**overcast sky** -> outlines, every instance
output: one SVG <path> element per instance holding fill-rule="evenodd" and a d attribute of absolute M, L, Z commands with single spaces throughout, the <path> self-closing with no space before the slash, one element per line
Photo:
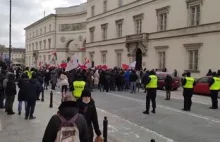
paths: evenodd
<path fill-rule="evenodd" d="M 52 13 L 55 13 L 54 9 L 57 7 L 69 7 L 67 6 L 77 5 L 86 1 L 87 0 L 12 0 L 12 46 L 15 47 L 25 47 L 24 42 L 25 44 L 25 39 L 24 34 L 25 36 L 24 28 L 34 22 L 44 17 L 44 12 L 45 10 L 47 16 Z M 9 0 L 0 0 L 0 29 L 0 44 L 4 45 L 8 48 L 9 42 Z"/>

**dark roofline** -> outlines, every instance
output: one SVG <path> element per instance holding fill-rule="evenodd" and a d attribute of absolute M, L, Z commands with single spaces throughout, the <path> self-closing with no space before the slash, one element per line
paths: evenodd
<path fill-rule="evenodd" d="M 39 20 L 24 28 L 24 30 L 26 30 L 44 21 L 52 17 L 55 17 L 57 15 L 55 14 L 51 14 Z"/>

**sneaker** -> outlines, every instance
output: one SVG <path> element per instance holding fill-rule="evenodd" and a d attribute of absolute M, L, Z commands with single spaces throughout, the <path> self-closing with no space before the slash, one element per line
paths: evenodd
<path fill-rule="evenodd" d="M 18 115 L 21 115 L 21 112 L 18 112 Z"/>
<path fill-rule="evenodd" d="M 157 112 L 154 110 L 150 111 L 155 114 Z"/>
<path fill-rule="evenodd" d="M 28 118 L 30 119 L 28 120 L 32 120 L 37 118 L 33 116 Z"/>
<path fill-rule="evenodd" d="M 25 120 L 28 120 L 28 117 L 25 117 Z"/>
<path fill-rule="evenodd" d="M 181 110 L 186 111 L 188 110 L 183 108 L 183 109 Z"/>
<path fill-rule="evenodd" d="M 149 112 L 148 111 L 144 111 L 143 114 L 149 114 Z"/>

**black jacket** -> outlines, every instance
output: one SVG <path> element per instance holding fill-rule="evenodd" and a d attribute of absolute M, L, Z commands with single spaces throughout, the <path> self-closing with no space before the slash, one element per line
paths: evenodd
<path fill-rule="evenodd" d="M 101 134 L 101 132 L 99 128 L 98 118 L 96 108 L 95 103 L 93 99 L 91 99 L 90 103 L 87 104 L 83 103 L 81 99 L 80 99 L 76 102 L 78 103 L 79 111 L 80 114 L 83 114 L 87 122 L 89 133 L 89 137 L 93 137 L 93 128 L 94 127 L 95 132 L 97 136 L 100 136 Z M 93 125 L 93 127 L 91 126 Z"/>
<path fill-rule="evenodd" d="M 59 130 L 60 124 L 61 126 L 61 121 L 57 115 L 53 115 L 50 120 L 46 128 L 43 138 L 43 142 L 54 142 L 56 139 L 57 133 Z M 66 120 L 70 120 L 72 118 L 76 115 L 78 111 L 76 103 L 71 101 L 69 102 L 64 102 L 59 106 L 59 110 L 58 113 L 62 115 Z M 79 134 L 80 142 L 88 142 L 88 130 L 87 125 L 85 119 L 82 115 L 79 114 L 75 122 L 79 131 Z"/>
<path fill-rule="evenodd" d="M 7 97 L 8 96 L 15 96 L 17 93 L 16 88 L 16 84 L 14 78 L 13 80 L 14 76 L 13 75 L 9 76 L 9 77 L 5 91 Z"/>
<path fill-rule="evenodd" d="M 20 88 L 18 95 L 18 101 L 27 101 L 28 91 L 27 87 L 28 88 L 29 79 L 27 78 L 23 78 L 25 79 L 20 79 L 18 83 L 18 87 Z"/>
<path fill-rule="evenodd" d="M 130 82 L 136 82 L 136 81 L 138 78 L 137 74 L 132 72 L 130 75 L 130 80 L 129 78 Z"/>
<path fill-rule="evenodd" d="M 166 76 L 165 81 L 165 87 L 168 89 L 172 89 L 172 77 L 170 76 Z"/>
<path fill-rule="evenodd" d="M 27 99 L 29 101 L 33 100 L 37 100 L 38 94 L 40 93 L 41 89 L 40 83 L 36 80 L 38 79 L 30 79 L 28 83 L 28 89 L 27 87 L 28 92 Z"/>

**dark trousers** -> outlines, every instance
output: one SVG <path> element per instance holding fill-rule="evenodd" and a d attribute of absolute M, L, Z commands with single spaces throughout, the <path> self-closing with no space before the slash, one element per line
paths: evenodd
<path fill-rule="evenodd" d="M 4 92 L 0 92 L 0 108 L 4 108 L 5 107 L 4 103 L 5 95 L 4 97 Z"/>
<path fill-rule="evenodd" d="M 13 112 L 13 105 L 15 97 L 14 95 L 12 96 L 6 96 L 6 99 L 5 108 L 8 113 Z"/>
<path fill-rule="evenodd" d="M 184 99 L 184 110 L 191 110 L 192 102 L 193 89 L 184 89 L 183 93 Z"/>
<path fill-rule="evenodd" d="M 53 90 L 55 90 L 56 84 L 50 84 L 52 85 L 51 88 Z"/>
<path fill-rule="evenodd" d="M 26 112 L 25 116 L 28 117 L 33 117 L 34 109 L 35 111 L 36 100 L 29 100 L 28 102 L 27 100 Z"/>
<path fill-rule="evenodd" d="M 216 108 L 214 109 L 218 108 L 218 91 L 214 90 L 211 90 L 211 94 L 210 94 L 212 102 L 212 108 Z"/>
<path fill-rule="evenodd" d="M 150 105 L 150 100 L 152 103 L 152 107 L 155 111 L 156 107 L 156 97 L 157 89 L 149 89 L 148 87 L 147 91 L 146 100 L 146 111 L 149 111 Z"/>

